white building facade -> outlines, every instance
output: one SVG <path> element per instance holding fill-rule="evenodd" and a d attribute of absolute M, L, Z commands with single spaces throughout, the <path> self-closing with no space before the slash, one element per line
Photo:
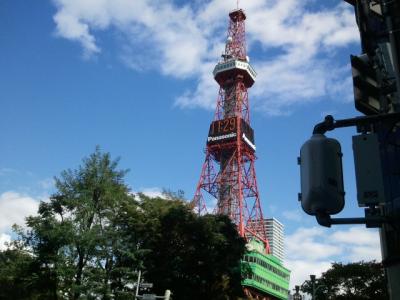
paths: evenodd
<path fill-rule="evenodd" d="M 278 258 L 282 263 L 284 259 L 284 225 L 281 223 L 275 218 L 266 218 L 268 219 L 264 219 L 264 224 L 266 231 L 272 255 L 273 255 Z"/>

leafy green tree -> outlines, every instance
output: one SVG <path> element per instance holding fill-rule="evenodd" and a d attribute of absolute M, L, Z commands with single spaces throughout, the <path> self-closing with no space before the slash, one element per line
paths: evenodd
<path fill-rule="evenodd" d="M 198 216 L 191 211 L 181 192 L 175 193 L 166 190 L 163 196 L 152 198 L 142 194 L 132 195 L 124 181 L 126 170 L 118 170 L 118 160 L 111 160 L 109 153 L 102 153 L 97 147 L 95 152 L 85 159 L 77 169 L 63 171 L 60 177 L 55 178 L 56 191 L 47 202 L 41 202 L 36 216 L 26 218 L 27 229 L 15 226 L 17 238 L 9 250 L 0 252 L 0 287 L 6 287 L 0 299 L 86 299 L 133 299 L 138 270 L 142 271 L 145 280 L 154 283 L 154 292 L 162 295 L 166 289 L 173 290 L 173 300 L 188 299 L 235 299 L 242 294 L 239 262 L 245 252 L 245 242 L 238 234 L 235 225 L 225 216 Z"/>
<path fill-rule="evenodd" d="M 140 193 L 136 198 L 138 207 L 132 210 L 126 209 L 126 213 L 118 216 L 118 227 L 124 227 L 124 244 L 130 247 L 136 247 L 136 254 L 142 263 L 139 268 L 143 271 L 143 276 L 146 281 L 154 283 L 154 293 L 163 294 L 166 289 L 173 290 L 173 300 L 186 299 L 235 299 L 242 295 L 241 279 L 239 262 L 245 252 L 245 242 L 238 234 L 235 225 L 225 216 L 208 215 L 200 217 L 193 213 L 183 198 L 183 194 L 165 191 L 163 196 L 152 198 Z"/>
<path fill-rule="evenodd" d="M 200 217 L 196 215 L 186 206 L 181 205 L 168 210 L 165 214 L 161 215 L 158 232 L 151 238 L 146 241 L 146 248 L 153 249 L 145 258 L 146 271 L 145 275 L 146 279 L 155 284 L 156 289 L 159 293 L 166 289 L 172 289 L 174 300 L 187 299 L 235 299 L 242 294 L 239 262 L 245 252 L 245 241 L 238 234 L 235 226 L 228 217 L 220 215 L 208 215 Z"/>
<path fill-rule="evenodd" d="M 154 244 L 153 242 L 160 234 L 160 218 L 168 212 L 171 208 L 185 205 L 181 199 L 172 198 L 168 195 L 163 195 L 169 199 L 158 197 L 152 198 L 142 194 L 138 194 L 133 201 L 128 201 L 124 203 L 120 213 L 115 216 L 113 226 L 118 229 L 119 246 L 116 252 L 118 254 L 113 275 L 120 278 L 125 276 L 129 272 L 134 269 L 130 266 L 135 266 L 134 270 L 141 270 L 144 274 L 149 267 L 144 262 L 147 256 L 152 253 Z M 118 286 L 120 291 L 122 286 L 125 286 L 129 283 L 119 280 L 113 280 L 113 286 Z M 129 298 L 131 294 L 124 294 Z"/>
<path fill-rule="evenodd" d="M 316 292 L 316 299 L 359 300 L 364 300 L 368 299 L 375 300 L 385 300 L 389 298 L 386 286 L 386 283 L 383 266 L 375 261 L 367 262 L 360 262 L 344 264 L 340 263 L 333 263 L 331 268 L 324 273 L 323 273 L 321 277 L 316 279 L 315 286 L 319 287 Z M 307 293 L 312 294 L 312 284 L 310 280 L 307 280 L 302 287 L 302 291 Z"/>
<path fill-rule="evenodd" d="M 115 226 L 116 216 L 125 213 L 126 206 L 135 204 L 133 197 L 129 195 L 129 190 L 123 181 L 126 171 L 117 169 L 118 160 L 111 160 L 109 153 L 102 153 L 97 147 L 95 152 L 83 161 L 83 165 L 75 170 L 67 170 L 62 172 L 60 177 L 55 179 L 56 193 L 51 196 L 50 201 L 40 203 L 38 215 L 27 218 L 28 231 L 21 235 L 26 247 L 32 251 L 40 267 L 36 275 L 40 278 L 45 278 L 50 285 L 46 290 L 53 290 L 53 294 L 59 298 L 78 299 L 83 295 L 88 299 L 101 297 L 109 300 L 114 293 L 130 292 L 128 282 L 133 282 L 135 265 L 130 265 L 131 274 L 119 271 L 121 256 L 128 256 L 133 249 L 128 249 L 121 247 L 120 229 Z M 122 254 L 121 250 L 128 251 Z"/>
<path fill-rule="evenodd" d="M 36 278 L 29 276 L 35 267 L 33 257 L 21 249 L 7 249 L 7 250 L 0 252 L 0 299 L 38 299 L 38 296 L 35 292 L 34 288 L 35 286 Z"/>

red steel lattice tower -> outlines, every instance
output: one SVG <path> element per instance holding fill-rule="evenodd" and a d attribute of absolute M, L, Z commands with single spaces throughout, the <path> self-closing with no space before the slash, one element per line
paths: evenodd
<path fill-rule="evenodd" d="M 254 164 L 255 158 L 254 132 L 250 125 L 250 110 L 247 91 L 255 82 L 256 73 L 249 63 L 249 59 L 246 53 L 245 30 L 245 23 L 246 15 L 242 9 L 237 9 L 229 13 L 229 26 L 225 49 L 222 59 L 215 67 L 213 74 L 220 87 L 214 118 L 210 126 L 207 140 L 205 161 L 203 165 L 200 178 L 192 203 L 193 207 L 198 214 L 205 214 L 212 205 L 215 213 L 228 215 L 237 226 L 239 234 L 247 239 L 256 238 L 264 243 L 266 251 L 269 254 L 269 245 L 266 235 L 261 208 Z"/>

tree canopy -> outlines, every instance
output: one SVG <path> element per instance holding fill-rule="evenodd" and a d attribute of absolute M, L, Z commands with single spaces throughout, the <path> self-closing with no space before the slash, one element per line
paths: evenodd
<path fill-rule="evenodd" d="M 98 147 L 95 152 L 85 159 L 77 169 L 68 169 L 55 178 L 56 191 L 48 201 L 39 203 L 38 215 L 27 217 L 25 229 L 15 226 L 17 238 L 9 249 L 0 253 L 0 285 L 7 288 L 0 290 L 0 299 L 25 299 L 133 299 L 138 270 L 142 271 L 143 279 L 154 284 L 154 291 L 162 295 L 167 288 L 173 291 L 173 300 L 186 299 L 230 299 L 241 295 L 239 262 L 245 250 L 245 242 L 238 234 L 235 226 L 227 217 L 210 215 L 198 216 L 193 213 L 183 199 L 182 194 L 168 192 L 162 197 L 151 198 L 143 194 L 133 194 L 123 180 L 128 171 L 118 169 L 118 160 L 112 160 L 109 153 L 102 153 Z"/>
<path fill-rule="evenodd" d="M 315 283 L 316 291 L 316 300 L 320 299 L 355 300 L 364 300 L 368 299 L 375 300 L 384 300 L 389 299 L 387 291 L 386 283 L 384 274 L 384 270 L 381 264 L 374 261 L 368 262 L 358 262 L 345 264 L 341 263 L 333 263 L 330 269 L 323 273 L 321 277 L 316 279 Z M 312 282 L 308 279 L 302 286 L 302 291 L 307 293 L 312 294 Z"/>
<path fill-rule="evenodd" d="M 199 217 L 195 215 L 186 207 L 181 206 L 173 208 L 160 218 L 160 229 L 155 239 L 150 241 L 148 248 L 153 249 L 145 259 L 145 264 L 148 268 L 147 277 L 151 282 L 157 282 L 157 288 L 160 292 L 168 288 L 174 291 L 174 299 L 232 299 L 242 293 L 239 261 L 244 253 L 245 242 L 237 233 L 236 229 L 227 216 L 214 216 L 210 215 Z"/>

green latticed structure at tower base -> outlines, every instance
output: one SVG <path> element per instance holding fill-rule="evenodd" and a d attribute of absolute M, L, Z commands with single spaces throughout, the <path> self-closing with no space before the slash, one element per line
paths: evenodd
<path fill-rule="evenodd" d="M 290 276 L 290 270 L 284 267 L 279 259 L 270 254 L 265 254 L 262 244 L 256 240 L 252 240 L 248 245 L 248 250 L 243 258 L 241 262 L 242 266 L 242 285 L 245 290 L 252 291 L 259 295 L 265 295 L 258 299 L 288 299 L 289 284 Z"/>

